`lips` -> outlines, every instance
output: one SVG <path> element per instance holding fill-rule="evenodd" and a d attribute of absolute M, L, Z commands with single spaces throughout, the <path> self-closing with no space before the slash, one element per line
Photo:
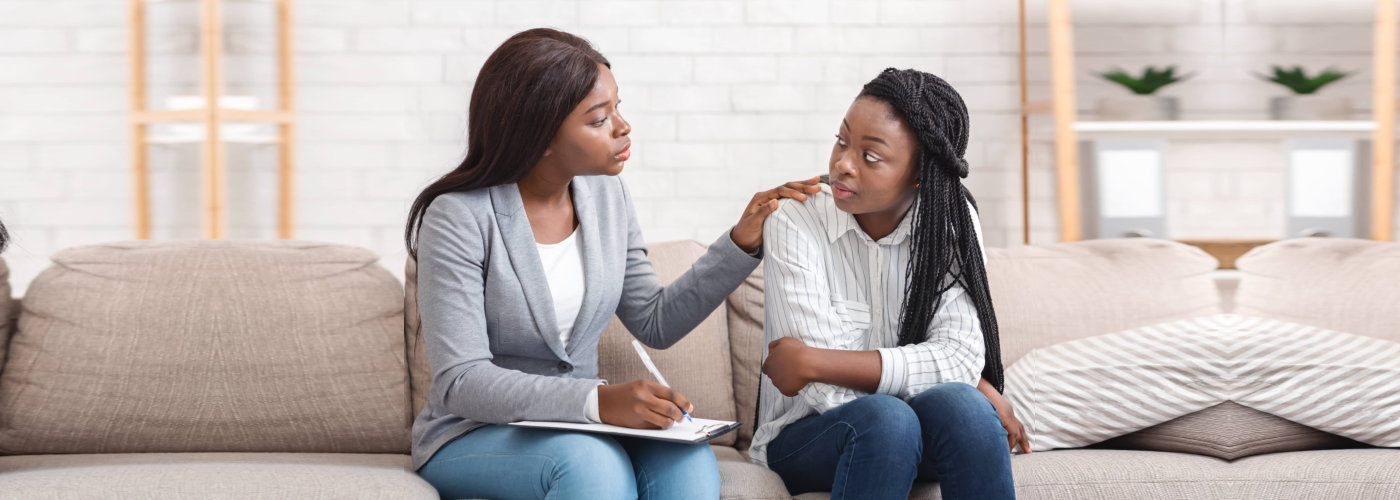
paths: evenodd
<path fill-rule="evenodd" d="M 630 151 L 630 141 L 621 151 L 614 155 L 614 158 L 618 161 L 625 161 L 629 159 L 631 154 Z"/>
<path fill-rule="evenodd" d="M 844 185 L 838 182 L 832 182 L 831 186 L 832 186 L 833 195 L 838 199 L 846 199 L 856 195 L 856 193 L 848 188 Z"/>

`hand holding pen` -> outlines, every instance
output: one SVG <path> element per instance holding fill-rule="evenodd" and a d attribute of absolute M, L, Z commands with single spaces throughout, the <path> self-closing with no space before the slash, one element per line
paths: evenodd
<path fill-rule="evenodd" d="M 693 410 L 693 405 L 682 395 L 668 386 L 648 358 L 644 356 L 643 361 L 659 382 L 654 382 L 647 380 L 635 380 L 620 384 L 598 386 L 599 414 L 600 420 L 604 423 L 625 427 L 644 429 L 666 429 L 685 418 L 689 418 L 687 414 Z"/>

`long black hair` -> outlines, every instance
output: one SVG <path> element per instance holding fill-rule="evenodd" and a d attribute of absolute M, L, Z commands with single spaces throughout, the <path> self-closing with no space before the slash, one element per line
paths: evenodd
<path fill-rule="evenodd" d="M 466 157 L 457 167 L 425 188 L 411 206 L 404 236 L 408 253 L 416 259 L 416 237 L 426 210 L 439 195 L 517 182 L 524 178 L 541 158 L 568 115 L 592 91 L 599 73 L 598 64 L 610 67 L 610 63 L 583 38 L 564 32 L 547 28 L 536 28 L 517 33 L 509 38 L 488 57 L 478 75 L 471 94 L 468 113 L 468 144 Z"/>
<path fill-rule="evenodd" d="M 9 236 L 4 225 L 2 221 L 0 221 L 0 252 L 3 252 L 6 247 L 8 243 Z"/>
<path fill-rule="evenodd" d="M 968 144 L 969 116 L 965 103 L 951 85 L 937 76 L 919 71 L 889 68 L 864 86 L 859 96 L 879 99 L 894 108 L 916 134 L 920 149 L 915 165 L 917 172 L 916 200 L 909 215 L 914 217 L 907 282 L 898 345 L 918 344 L 926 339 L 928 327 L 945 294 L 955 283 L 962 286 L 975 305 L 985 344 L 985 363 L 982 376 L 1000 392 L 1003 388 L 1003 368 L 1001 363 L 998 330 L 980 245 L 974 229 L 974 212 L 967 206 L 972 197 L 961 181 L 969 172 L 964 156 Z"/>

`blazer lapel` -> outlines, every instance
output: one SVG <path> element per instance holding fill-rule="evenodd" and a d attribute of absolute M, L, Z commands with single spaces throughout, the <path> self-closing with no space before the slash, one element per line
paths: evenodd
<path fill-rule="evenodd" d="M 582 260 L 585 278 L 585 289 L 582 304 L 574 324 L 567 349 L 571 352 L 581 339 L 587 337 L 583 334 L 591 330 L 601 298 L 603 265 L 601 240 L 599 234 L 601 229 L 588 184 L 577 177 L 572 183 L 572 195 L 576 217 L 579 222 L 578 230 L 583 240 Z M 597 341 L 591 337 L 588 337 L 588 342 Z"/>
<path fill-rule="evenodd" d="M 529 222 L 516 183 L 492 186 L 490 192 L 510 262 L 524 293 L 526 304 L 536 324 L 536 331 L 552 352 L 562 360 L 570 360 L 560 341 L 552 297 Z"/>

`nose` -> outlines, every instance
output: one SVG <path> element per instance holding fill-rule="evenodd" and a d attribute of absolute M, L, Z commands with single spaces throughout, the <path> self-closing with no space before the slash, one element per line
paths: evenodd
<path fill-rule="evenodd" d="M 624 137 L 629 135 L 631 130 L 630 123 L 622 115 L 620 111 L 615 114 L 615 122 L 614 133 L 616 137 Z"/>
<path fill-rule="evenodd" d="M 854 174 L 854 162 L 851 155 L 855 148 L 847 148 L 847 151 L 841 152 L 835 159 L 832 166 L 830 174 L 834 177 L 841 176 L 850 176 Z"/>

